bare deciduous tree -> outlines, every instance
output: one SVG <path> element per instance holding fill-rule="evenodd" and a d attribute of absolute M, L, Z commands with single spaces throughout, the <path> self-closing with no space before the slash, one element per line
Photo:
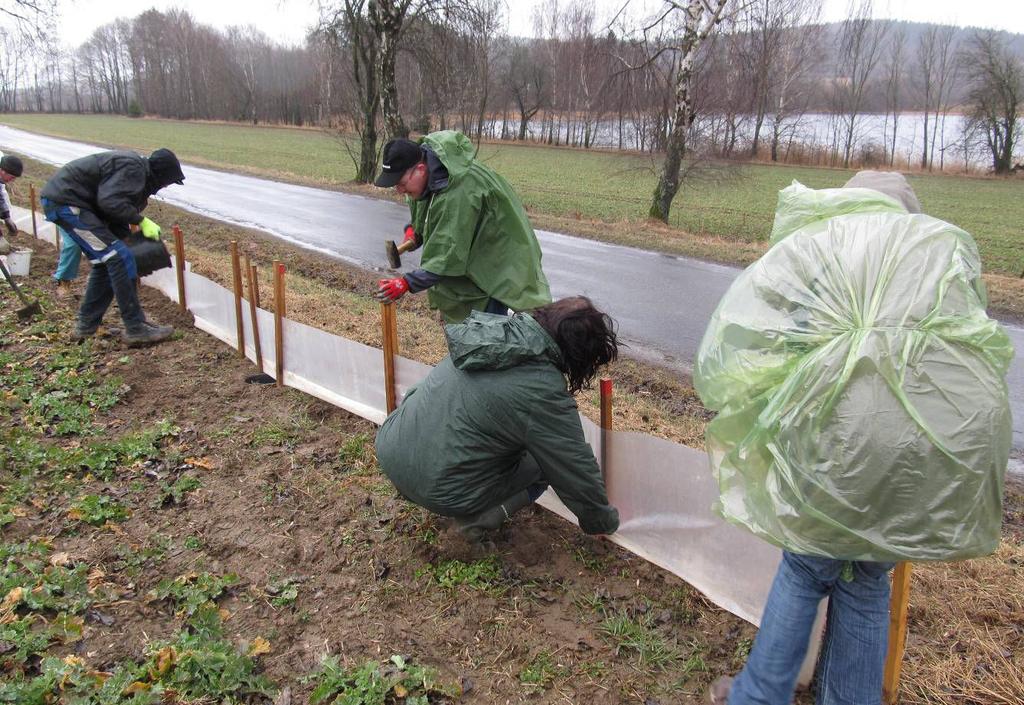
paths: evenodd
<path fill-rule="evenodd" d="M 890 167 L 894 165 L 899 122 L 902 107 L 901 100 L 901 90 L 905 72 L 905 61 L 906 31 L 900 26 L 892 35 L 888 44 L 886 78 L 886 116 L 883 128 L 883 137 L 886 141 L 888 156 L 888 162 Z M 891 140 L 888 136 L 889 120 L 890 113 L 892 118 L 891 129 Z"/>
<path fill-rule="evenodd" d="M 667 140 L 665 157 L 649 211 L 649 216 L 667 223 L 673 200 L 680 186 L 680 173 L 683 159 L 686 153 L 686 140 L 693 116 L 692 106 L 694 97 L 691 90 L 698 53 L 702 45 L 723 17 L 728 0 L 686 0 L 685 4 L 674 0 L 666 0 L 665 12 L 658 19 L 658 23 L 681 16 L 681 31 L 674 48 L 678 57 L 678 69 L 675 76 L 672 111 L 672 126 Z"/>
<path fill-rule="evenodd" d="M 355 90 L 350 100 L 355 110 L 349 111 L 349 116 L 359 138 L 359 154 L 352 157 L 356 167 L 356 182 L 371 183 L 375 177 L 377 157 L 377 126 L 380 107 L 380 100 L 377 81 L 377 38 L 366 17 L 366 0 L 343 0 L 339 6 L 329 9 L 321 5 L 319 23 L 312 36 L 324 45 L 327 52 L 336 52 L 347 46 L 349 52 L 349 77 Z"/>
<path fill-rule="evenodd" d="M 872 0 L 861 0 L 855 5 L 851 2 L 848 18 L 842 23 L 837 60 L 837 76 L 833 88 L 833 104 L 836 116 L 840 122 L 839 136 L 842 141 L 843 167 L 849 167 L 857 135 L 856 131 L 858 119 L 863 111 L 868 86 L 873 76 L 874 70 L 881 56 L 888 25 L 880 21 L 872 20 Z"/>
<path fill-rule="evenodd" d="M 517 139 L 526 140 L 529 122 L 545 104 L 550 90 L 546 68 L 531 51 L 528 46 L 518 45 L 513 48 L 509 66 L 508 85 L 519 112 L 520 118 Z"/>
<path fill-rule="evenodd" d="M 407 137 L 409 132 L 400 112 L 397 83 L 395 76 L 395 68 L 400 42 L 406 28 L 407 17 L 413 8 L 413 0 L 368 0 L 368 19 L 376 37 L 377 49 L 377 81 L 385 132 L 388 138 Z"/>
<path fill-rule="evenodd" d="M 993 31 L 975 33 L 963 55 L 964 64 L 971 84 L 968 100 L 970 105 L 969 121 L 983 138 L 992 159 L 992 169 L 997 174 L 1009 174 L 1013 167 L 1014 150 L 1021 133 L 1020 115 L 1024 99 L 1024 64 L 1007 46 L 1005 40 Z"/>

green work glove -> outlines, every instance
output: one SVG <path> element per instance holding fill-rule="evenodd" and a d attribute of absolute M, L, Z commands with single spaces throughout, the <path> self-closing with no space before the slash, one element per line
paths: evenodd
<path fill-rule="evenodd" d="M 151 220 L 144 217 L 139 224 L 139 227 L 144 237 L 148 239 L 159 241 L 161 234 L 161 230 L 160 226 Z"/>

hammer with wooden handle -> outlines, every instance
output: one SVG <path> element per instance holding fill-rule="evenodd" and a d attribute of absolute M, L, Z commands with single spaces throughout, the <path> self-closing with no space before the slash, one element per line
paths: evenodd
<path fill-rule="evenodd" d="M 385 240 L 385 250 L 388 261 L 391 268 L 396 269 L 401 268 L 401 262 L 400 255 L 416 248 L 419 244 L 414 240 L 405 240 L 401 243 L 397 244 L 392 240 Z"/>

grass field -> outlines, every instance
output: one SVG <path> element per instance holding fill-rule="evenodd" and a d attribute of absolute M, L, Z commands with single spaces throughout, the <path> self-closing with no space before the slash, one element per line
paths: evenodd
<path fill-rule="evenodd" d="M 679 234 L 656 227 L 637 231 L 636 224 L 643 223 L 656 179 L 657 161 L 648 156 L 503 143 L 482 145 L 481 157 L 510 181 L 543 227 L 555 227 L 600 239 L 743 264 L 758 253 L 771 227 L 777 192 L 795 179 L 813 188 L 841 186 L 854 172 L 846 170 L 753 164 L 706 166 L 696 171 L 675 200 L 670 226 L 692 236 L 711 238 L 711 243 L 699 248 L 680 241 Z M 198 123 L 103 116 L 51 115 L 4 115 L 0 121 L 11 126 L 102 144 L 148 150 L 161 146 L 171 146 L 185 162 L 243 170 L 276 178 L 342 186 L 354 177 L 354 169 L 343 139 L 315 130 Z M 972 234 L 979 243 L 986 272 L 1017 278 L 1024 272 L 1024 180 L 931 175 L 916 175 L 909 177 L 926 212 L 959 225 Z"/>

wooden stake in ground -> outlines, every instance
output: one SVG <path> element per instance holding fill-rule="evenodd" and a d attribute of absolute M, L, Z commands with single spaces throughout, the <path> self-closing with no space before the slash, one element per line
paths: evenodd
<path fill-rule="evenodd" d="M 389 415 L 397 408 L 397 397 L 395 383 L 395 357 L 398 353 L 397 332 L 397 326 L 395 314 L 395 304 L 390 303 L 381 303 L 381 314 L 386 404 L 386 410 Z"/>
<path fill-rule="evenodd" d="M 233 278 L 233 287 L 236 321 L 236 338 L 238 355 L 243 358 L 245 357 L 244 341 L 244 325 L 242 317 L 242 284 L 240 260 L 238 250 L 238 244 L 235 239 L 230 242 L 230 250 Z"/>
<path fill-rule="evenodd" d="M 261 347 L 257 310 L 259 305 L 258 278 L 256 266 L 251 263 L 248 255 L 245 256 L 245 266 L 249 296 L 249 303 L 253 340 L 257 367 L 260 373 L 264 373 L 264 368 Z"/>
<path fill-rule="evenodd" d="M 601 453 L 600 464 L 603 478 L 606 484 L 607 492 L 607 474 L 610 438 L 613 425 L 612 419 L 613 381 L 609 378 L 600 378 L 600 406 L 601 428 Z"/>
<path fill-rule="evenodd" d="M 897 563 L 893 573 L 888 645 L 888 653 L 886 659 L 883 683 L 883 698 L 886 705 L 896 705 L 899 700 L 899 683 L 906 642 L 906 630 L 908 613 L 911 571 L 911 564 L 905 561 Z"/>
<path fill-rule="evenodd" d="M 274 311 L 275 321 L 275 351 L 276 355 L 275 366 L 275 372 L 276 386 L 282 387 L 284 370 L 283 359 L 283 321 L 285 314 L 285 285 L 284 281 L 285 267 L 282 262 L 275 259 L 273 263 L 274 283 L 274 293 L 275 307 Z"/>
<path fill-rule="evenodd" d="M 36 215 L 37 203 L 36 194 L 34 184 L 29 183 L 30 193 L 30 198 L 32 221 L 32 231 L 34 237 L 38 238 L 37 223 Z"/>
<path fill-rule="evenodd" d="M 173 226 L 175 257 L 175 265 L 178 293 L 178 300 L 181 311 L 187 311 L 187 306 L 185 292 L 184 272 L 185 256 L 183 236 L 181 229 L 177 224 Z"/>

